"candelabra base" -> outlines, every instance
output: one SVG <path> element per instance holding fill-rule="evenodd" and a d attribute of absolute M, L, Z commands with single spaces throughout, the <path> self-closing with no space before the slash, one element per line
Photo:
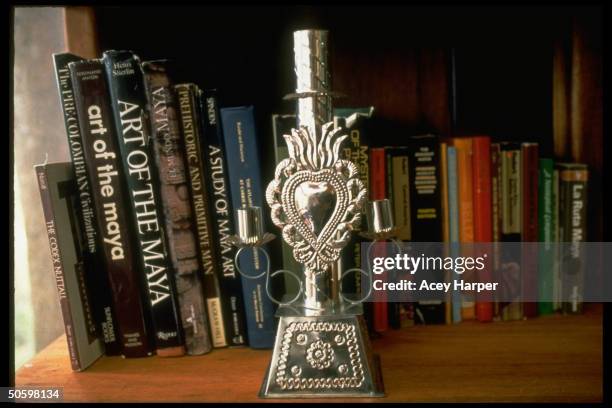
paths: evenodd
<path fill-rule="evenodd" d="M 384 397 L 384 389 L 379 359 L 372 351 L 364 319 L 361 314 L 339 314 L 311 316 L 297 315 L 289 315 L 296 308 L 290 307 L 285 310 L 281 307 L 278 314 L 280 318 L 272 358 L 259 394 L 260 398 L 365 397 Z"/>

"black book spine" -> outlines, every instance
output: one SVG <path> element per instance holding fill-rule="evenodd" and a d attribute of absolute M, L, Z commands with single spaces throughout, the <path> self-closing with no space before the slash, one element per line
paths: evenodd
<path fill-rule="evenodd" d="M 146 282 L 146 294 L 155 336 L 156 347 L 158 355 L 165 356 L 183 355 L 185 352 L 172 264 L 168 252 L 160 205 L 159 182 L 151 150 L 150 133 L 147 121 L 146 98 L 139 58 L 130 51 L 106 51 L 103 58 L 109 87 L 111 104 L 123 168 L 122 174 L 129 192 L 129 206 L 137 243 L 136 254 L 140 272 Z"/>
<path fill-rule="evenodd" d="M 141 357 L 153 354 L 148 340 L 143 307 L 139 294 L 139 279 L 135 269 L 135 260 L 130 243 L 129 221 L 124 207 L 125 195 L 120 179 L 120 171 L 121 167 L 113 124 L 107 85 L 102 64 L 99 60 L 73 62 L 69 66 L 76 97 L 76 105 L 82 137 L 82 144 L 95 203 L 97 227 L 104 256 L 104 262 L 113 291 L 113 303 L 117 318 L 124 357 Z"/>
<path fill-rule="evenodd" d="M 202 130 L 200 121 L 199 108 L 197 101 L 198 88 L 193 84 L 181 84 L 175 86 L 180 110 L 183 142 L 189 175 L 192 198 L 192 204 L 195 217 L 200 259 L 203 269 L 204 288 L 212 338 L 214 347 L 222 347 L 227 346 L 227 337 L 222 312 L 220 288 L 217 278 L 218 263 L 213 252 L 214 246 L 210 213 L 209 208 L 204 156 L 200 147 Z"/>
<path fill-rule="evenodd" d="M 180 129 L 178 109 L 168 62 L 164 61 L 152 61 L 142 63 L 146 83 L 152 133 L 153 151 L 161 184 L 161 196 L 165 219 L 165 226 L 171 260 L 174 266 L 176 284 L 187 353 L 191 355 L 199 355 L 210 351 L 212 347 L 204 297 L 200 262 L 198 254 L 197 238 L 194 229 L 195 220 L 191 206 L 191 197 Z"/>
<path fill-rule="evenodd" d="M 410 181 L 411 237 L 414 242 L 443 242 L 441 209 L 442 199 L 440 188 L 440 143 L 438 137 L 432 135 L 414 136 L 410 142 L 410 155 L 408 160 Z M 426 299 L 418 301 L 415 305 L 415 322 L 430 324 L 445 324 L 445 306 L 443 301 Z M 432 271 L 431 281 L 444 282 L 444 274 L 442 270 Z"/>
<path fill-rule="evenodd" d="M 113 301 L 110 284 L 106 273 L 101 264 L 102 254 L 101 246 L 97 236 L 95 211 L 93 198 L 83 151 L 81 129 L 77 115 L 73 85 L 68 66 L 70 62 L 82 61 L 80 57 L 67 53 L 53 55 L 55 75 L 65 124 L 70 155 L 79 192 L 79 205 L 76 212 L 80 229 L 79 238 L 83 240 L 81 247 L 85 250 L 80 254 L 84 267 L 85 274 L 84 278 L 88 285 L 87 295 L 92 305 L 93 313 L 99 337 L 103 339 L 106 355 L 119 355 L 122 349 L 117 328 L 116 316 L 112 306 Z"/>
<path fill-rule="evenodd" d="M 202 153 L 207 163 L 208 170 L 206 174 L 211 213 L 213 221 L 214 248 L 219 267 L 218 276 L 221 292 L 222 308 L 226 332 L 228 336 L 228 345 L 233 346 L 246 345 L 246 323 L 241 280 L 235 268 L 234 260 L 236 248 L 228 241 L 234 230 L 234 222 L 232 210 L 227 169 L 224 157 L 225 157 L 217 94 L 214 90 L 205 90 L 199 94 L 200 107 L 203 126 L 203 136 L 201 145 Z"/>

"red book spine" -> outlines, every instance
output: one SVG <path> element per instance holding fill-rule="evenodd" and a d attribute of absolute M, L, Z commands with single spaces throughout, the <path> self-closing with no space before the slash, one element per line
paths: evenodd
<path fill-rule="evenodd" d="M 521 241 L 524 243 L 533 243 L 538 241 L 538 181 L 539 157 L 538 144 L 534 143 L 523 143 L 521 147 L 521 172 L 522 176 L 521 185 L 522 189 L 521 194 Z M 522 266 L 522 289 L 523 299 L 528 299 L 535 300 L 538 296 L 538 290 L 537 251 L 534 250 L 534 245 L 524 244 L 521 252 L 522 256 L 521 264 Z M 536 317 L 538 313 L 538 309 L 537 302 L 532 301 L 523 303 L 523 317 L 528 318 Z"/>
<path fill-rule="evenodd" d="M 370 148 L 370 200 L 380 200 L 386 198 L 386 157 L 384 148 Z M 375 303 L 373 303 L 373 312 L 374 316 L 373 329 L 377 332 L 385 332 L 388 328 L 388 322 L 387 297 L 385 292 L 374 292 Z M 386 256 L 380 249 L 375 247 L 371 257 Z M 386 272 L 380 275 L 381 280 L 386 280 Z"/>
<path fill-rule="evenodd" d="M 492 242 L 492 196 L 490 151 L 491 147 L 490 137 L 486 136 L 476 136 L 472 138 L 473 199 L 474 225 L 474 242 L 487 243 Z M 475 312 L 477 320 L 484 322 L 492 321 L 493 315 L 492 293 L 476 294 Z M 481 282 L 491 282 L 491 264 L 488 258 L 484 269 L 478 272 L 478 280 Z"/>

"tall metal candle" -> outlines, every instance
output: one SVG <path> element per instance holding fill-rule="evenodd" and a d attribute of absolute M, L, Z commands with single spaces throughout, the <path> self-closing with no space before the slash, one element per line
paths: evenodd
<path fill-rule="evenodd" d="M 360 181 L 358 168 L 354 163 L 340 158 L 340 146 L 347 137 L 341 129 L 333 127 L 331 82 L 327 58 L 328 32 L 321 30 L 302 30 L 294 33 L 296 92 L 285 98 L 297 100 L 297 127 L 284 137 L 287 143 L 289 157 L 277 164 L 274 178 L 267 187 L 266 199 L 271 209 L 272 222 L 282 231 L 283 240 L 292 248 L 294 259 L 303 266 L 303 278 L 299 277 L 304 294 L 300 302 L 283 303 L 277 313 L 280 319 L 271 363 L 260 393 L 262 397 L 352 396 L 383 396 L 379 365 L 371 352 L 360 304 L 343 302 L 340 281 L 347 271 L 340 272 L 338 265 L 341 252 L 350 240 L 351 234 L 360 223 L 367 194 L 366 186 Z"/>

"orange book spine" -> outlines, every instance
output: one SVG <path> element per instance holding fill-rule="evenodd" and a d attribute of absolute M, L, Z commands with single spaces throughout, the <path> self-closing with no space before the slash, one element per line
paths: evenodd
<path fill-rule="evenodd" d="M 489 136 L 476 136 L 472 138 L 473 198 L 474 228 L 474 242 L 487 243 L 492 242 L 492 194 L 491 163 L 490 159 L 491 151 L 491 142 Z M 486 292 L 483 294 L 477 294 L 476 298 L 475 311 L 477 320 L 484 322 L 492 321 L 493 317 L 493 310 L 492 295 Z M 487 260 L 485 268 L 477 273 L 479 282 L 491 282 L 491 265 Z"/>
<path fill-rule="evenodd" d="M 370 196 L 371 200 L 380 200 L 386 198 L 386 157 L 384 148 L 370 148 Z M 374 317 L 373 326 L 374 331 L 379 332 L 385 332 L 388 328 L 388 310 L 385 292 L 375 292 L 375 301 L 373 304 L 373 313 Z M 385 256 L 379 249 L 374 248 L 372 257 Z M 380 275 L 381 280 L 386 280 L 386 272 Z"/>
<path fill-rule="evenodd" d="M 459 238 L 461 243 L 469 243 L 474 242 L 474 218 L 473 199 L 472 140 L 469 138 L 454 138 L 453 143 L 456 149 L 457 160 L 459 215 Z M 474 299 L 468 296 L 462 295 L 462 310 L 461 312 L 462 320 L 468 320 L 475 319 L 475 306 Z M 469 279 L 469 277 L 464 274 L 463 279 Z"/>

